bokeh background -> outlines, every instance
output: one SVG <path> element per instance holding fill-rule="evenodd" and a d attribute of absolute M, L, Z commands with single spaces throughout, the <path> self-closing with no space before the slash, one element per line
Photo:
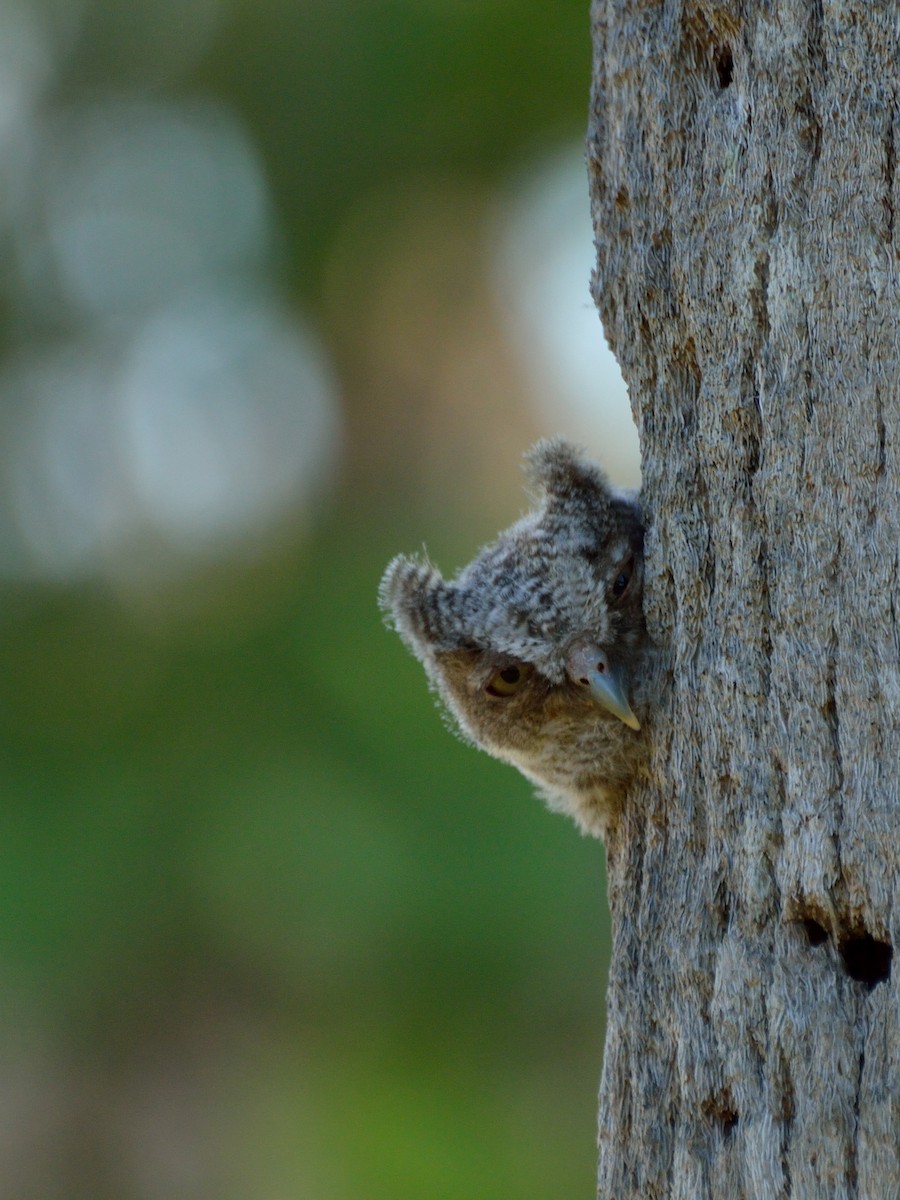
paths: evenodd
<path fill-rule="evenodd" d="M 637 449 L 625 394 L 588 295 L 592 248 L 582 148 L 591 68 L 587 0 L 0 0 L 0 696 L 0 1196 L 16 1200 L 503 1200 L 594 1195 L 595 1095 L 601 1063 L 607 942 L 602 849 L 541 808 L 519 776 L 447 736 L 417 667 L 376 613 L 376 583 L 390 555 L 422 546 L 448 571 L 523 510 L 519 457 L 536 436 L 561 430 L 590 447 L 619 482 L 636 483 Z"/>

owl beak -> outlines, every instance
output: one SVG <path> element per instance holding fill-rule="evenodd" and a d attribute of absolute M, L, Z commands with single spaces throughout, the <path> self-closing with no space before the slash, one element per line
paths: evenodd
<path fill-rule="evenodd" d="M 567 669 L 570 679 L 579 686 L 586 687 L 595 701 L 633 730 L 640 730 L 640 724 L 628 703 L 622 670 L 611 663 L 606 653 L 593 643 L 583 642 L 573 647 L 567 659 Z"/>

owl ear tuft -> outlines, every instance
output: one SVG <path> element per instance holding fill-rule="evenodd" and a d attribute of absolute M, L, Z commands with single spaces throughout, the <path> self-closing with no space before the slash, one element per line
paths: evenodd
<path fill-rule="evenodd" d="M 525 468 L 530 482 L 542 488 L 546 495 L 550 508 L 582 508 L 585 500 L 596 507 L 597 503 L 610 505 L 613 494 L 604 474 L 600 468 L 588 460 L 580 448 L 562 438 L 540 440 L 525 456 Z"/>
<path fill-rule="evenodd" d="M 380 606 L 388 622 L 400 635 L 409 648 L 421 659 L 434 650 L 451 648 L 459 640 L 450 633 L 453 628 L 453 597 L 455 589 L 443 579 L 438 569 L 426 559 L 403 555 L 399 555 L 390 562 L 381 581 L 378 594 Z"/>

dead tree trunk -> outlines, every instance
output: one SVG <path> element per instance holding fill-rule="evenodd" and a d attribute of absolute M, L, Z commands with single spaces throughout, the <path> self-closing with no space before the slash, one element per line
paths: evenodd
<path fill-rule="evenodd" d="M 631 390 L 642 446 L 648 522 L 647 620 L 666 657 L 653 729 L 654 777 L 636 793 L 608 853 L 613 939 L 606 1055 L 601 1093 L 599 1191 L 607 1200 L 900 1197 L 900 993 L 891 978 L 892 947 L 900 933 L 900 642 L 898 638 L 900 519 L 900 266 L 895 232 L 900 20 L 895 2 L 823 0 L 594 0 L 594 87 L 588 155 L 598 256 L 595 297 Z"/>

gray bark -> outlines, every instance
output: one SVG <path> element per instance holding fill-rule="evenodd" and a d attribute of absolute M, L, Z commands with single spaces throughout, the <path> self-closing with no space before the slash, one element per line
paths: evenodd
<path fill-rule="evenodd" d="M 613 945 L 600 1117 L 599 1193 L 608 1199 L 900 1197 L 900 1028 L 890 955 L 899 933 L 900 643 L 898 636 L 900 289 L 896 227 L 900 10 L 894 2 L 596 0 L 593 11 L 594 71 L 589 160 L 598 262 L 594 296 L 629 385 L 641 439 L 648 520 L 646 605 L 651 633 L 663 651 L 650 780 L 637 788 L 608 852 Z"/>

